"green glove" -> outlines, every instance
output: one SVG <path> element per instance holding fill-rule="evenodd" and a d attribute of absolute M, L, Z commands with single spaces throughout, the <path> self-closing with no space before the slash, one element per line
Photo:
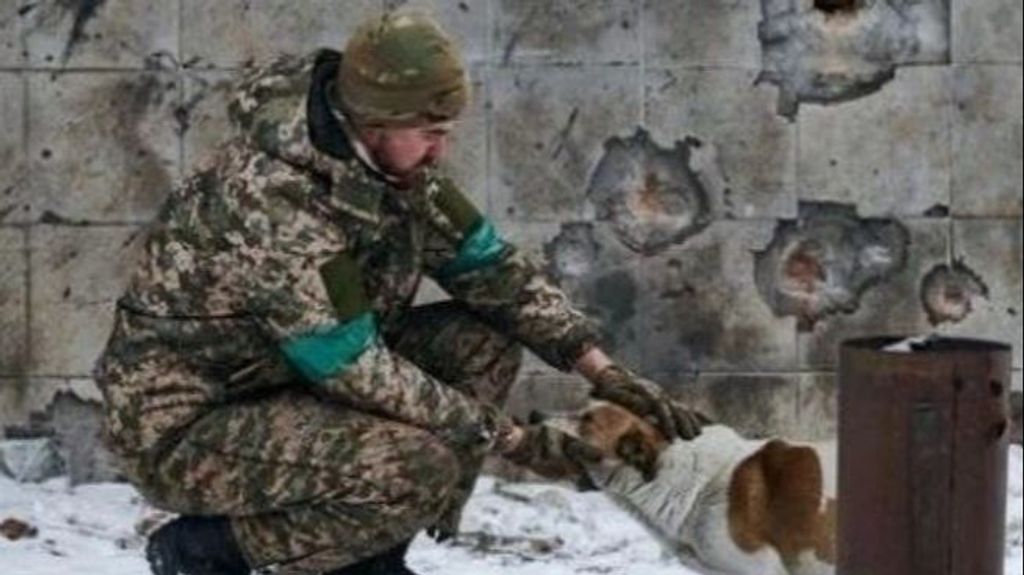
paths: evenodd
<path fill-rule="evenodd" d="M 592 397 L 612 402 L 625 408 L 638 416 L 652 420 L 667 439 L 672 440 L 676 438 L 690 440 L 700 436 L 702 426 L 709 424 L 711 420 L 699 412 L 687 408 L 673 401 L 662 387 L 631 372 L 617 365 L 612 364 L 600 371 L 593 379 Z"/>

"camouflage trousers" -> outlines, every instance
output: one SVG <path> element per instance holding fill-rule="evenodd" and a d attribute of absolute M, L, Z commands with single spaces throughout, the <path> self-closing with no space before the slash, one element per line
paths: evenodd
<path fill-rule="evenodd" d="M 251 566 L 272 568 L 278 573 L 315 573 L 332 570 L 386 550 L 412 538 L 419 530 L 445 522 L 453 530 L 480 470 L 484 454 L 461 452 L 424 430 L 374 416 L 315 395 L 304 383 L 268 395 L 218 407 L 186 428 L 178 442 L 161 454 L 139 488 L 153 504 L 184 514 L 231 516 L 233 530 Z M 445 302 L 411 309 L 385 336 L 390 348 L 447 384 L 481 400 L 503 405 L 521 362 L 521 346 L 489 328 L 457 303 Z"/>

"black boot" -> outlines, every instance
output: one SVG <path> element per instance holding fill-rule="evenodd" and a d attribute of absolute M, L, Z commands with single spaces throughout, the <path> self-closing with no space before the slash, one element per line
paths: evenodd
<path fill-rule="evenodd" d="M 231 530 L 228 518 L 221 517 L 182 516 L 160 528 L 149 537 L 146 549 L 146 556 L 154 575 L 249 575 L 251 571 L 244 558 Z"/>
<path fill-rule="evenodd" d="M 412 541 L 407 541 L 378 555 L 367 558 L 346 567 L 331 572 L 325 575 L 418 575 L 405 565 L 405 555 Z"/>

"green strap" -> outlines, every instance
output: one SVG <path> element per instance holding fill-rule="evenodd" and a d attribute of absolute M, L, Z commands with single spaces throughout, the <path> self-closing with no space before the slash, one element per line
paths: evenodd
<path fill-rule="evenodd" d="M 459 232 L 464 233 L 478 225 L 482 216 L 472 203 L 449 178 L 442 178 L 438 180 L 439 190 L 433 201 L 439 210 L 446 215 L 452 224 Z"/>
<path fill-rule="evenodd" d="M 290 339 L 282 344 L 281 348 L 286 357 L 297 370 L 310 381 L 318 383 L 343 371 L 351 365 L 369 348 L 377 341 L 378 329 L 375 317 L 372 312 L 364 312 L 350 321 L 338 324 Z"/>
<path fill-rule="evenodd" d="M 336 311 L 338 319 L 343 322 L 347 321 L 371 310 L 370 302 L 365 292 L 361 271 L 354 257 L 350 253 L 346 252 L 338 255 L 323 265 L 320 269 L 320 275 L 331 302 Z"/>
<path fill-rule="evenodd" d="M 474 229 L 462 240 L 456 257 L 441 268 L 438 272 L 438 278 L 444 280 L 489 266 L 501 261 L 506 252 L 508 245 L 500 238 L 495 227 L 486 218 L 480 218 Z"/>

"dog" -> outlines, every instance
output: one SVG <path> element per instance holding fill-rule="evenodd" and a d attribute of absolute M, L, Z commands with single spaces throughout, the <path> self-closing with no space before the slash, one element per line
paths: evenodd
<path fill-rule="evenodd" d="M 697 439 L 668 442 L 652 424 L 613 403 L 593 401 L 582 412 L 534 417 L 599 449 L 605 456 L 601 462 L 585 466 L 585 478 L 634 515 L 678 556 L 683 564 L 701 573 L 727 575 L 830 575 L 835 572 L 836 486 L 835 468 L 836 454 L 835 443 L 798 445 L 781 440 L 749 440 L 725 425 L 709 424 Z"/>

